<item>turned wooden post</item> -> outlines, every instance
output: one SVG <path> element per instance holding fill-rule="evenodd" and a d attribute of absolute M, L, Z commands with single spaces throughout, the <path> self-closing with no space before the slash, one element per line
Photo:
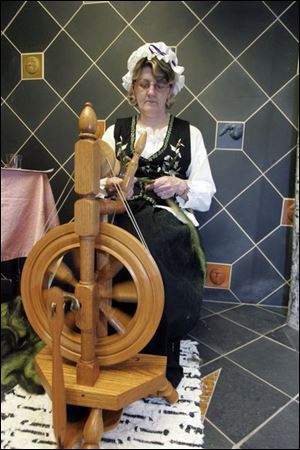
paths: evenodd
<path fill-rule="evenodd" d="M 134 177 L 138 166 L 140 156 L 145 146 L 147 138 L 147 133 L 145 130 L 141 135 L 136 143 L 134 150 L 134 153 L 131 160 L 128 165 L 125 173 L 124 178 L 121 184 L 121 188 L 125 196 L 129 191 L 133 184 Z"/>
<path fill-rule="evenodd" d="M 99 367 L 95 356 L 96 323 L 99 317 L 98 298 L 95 286 L 95 238 L 99 234 L 100 220 L 100 204 L 94 197 L 99 191 L 100 169 L 101 165 L 100 155 L 96 141 L 97 119 L 91 104 L 86 103 L 80 116 L 79 123 L 80 135 L 75 147 L 75 191 L 81 197 L 75 204 L 75 233 L 79 236 L 80 248 L 80 280 L 75 289 L 75 295 L 81 304 L 80 315 L 81 341 L 81 357 L 77 364 L 77 383 L 93 386 L 97 379 L 99 374 Z"/>

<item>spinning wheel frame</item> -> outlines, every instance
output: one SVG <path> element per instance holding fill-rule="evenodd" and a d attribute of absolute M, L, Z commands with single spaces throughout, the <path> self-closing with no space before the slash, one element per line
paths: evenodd
<path fill-rule="evenodd" d="M 165 376 L 166 356 L 141 355 L 129 361 L 129 366 L 119 364 L 138 354 L 154 335 L 161 319 L 164 303 L 164 287 L 159 271 L 152 257 L 139 241 L 125 230 L 102 221 L 104 215 L 122 211 L 110 202 L 100 204 L 96 198 L 99 188 L 99 179 L 107 174 L 108 168 L 119 166 L 113 164 L 114 159 L 107 145 L 97 141 L 97 119 L 91 104 L 86 102 L 79 119 L 80 136 L 75 146 L 75 191 L 81 197 L 75 204 L 75 223 L 62 225 L 47 233 L 32 249 L 23 268 L 21 285 L 22 299 L 27 316 L 37 334 L 52 350 L 50 357 L 48 348 L 43 349 L 36 358 L 36 365 L 43 384 L 52 394 L 53 428 L 59 448 L 71 448 L 83 438 L 81 448 L 99 448 L 99 441 L 106 424 L 104 410 L 118 410 L 109 422 L 110 427 L 117 425 L 122 407 L 155 392 L 173 403 L 178 399 L 177 393 Z M 127 168 L 121 188 L 125 195 L 129 190 L 147 137 L 144 132 L 136 144 L 134 155 Z M 70 404 L 90 407 L 88 418 L 73 426 L 67 421 L 66 401 Z M 65 254 L 71 251 L 75 255 L 80 247 L 80 280 L 76 279 L 69 267 L 63 261 Z M 78 299 L 79 309 L 75 316 L 75 323 L 79 332 L 64 312 L 65 296 Z M 135 313 L 132 317 L 112 305 L 111 300 L 136 303 Z M 128 284 L 113 284 L 112 279 L 124 265 L 133 281 Z M 75 288 L 74 294 L 66 293 L 59 287 L 48 287 L 53 277 Z M 112 336 L 107 330 L 107 320 L 115 324 L 118 333 Z M 108 368 L 99 373 L 99 366 L 115 366 Z M 147 370 L 147 359 L 151 364 L 151 370 Z M 62 357 L 73 362 L 63 361 Z"/>

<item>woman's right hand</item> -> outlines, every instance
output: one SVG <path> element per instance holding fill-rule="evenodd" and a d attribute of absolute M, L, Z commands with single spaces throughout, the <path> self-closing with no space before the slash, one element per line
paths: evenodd
<path fill-rule="evenodd" d="M 105 187 L 106 191 L 109 196 L 115 195 L 117 192 L 117 186 L 121 187 L 120 186 L 122 181 L 122 179 L 118 177 L 110 177 L 112 178 L 107 178 Z"/>
<path fill-rule="evenodd" d="M 107 178 L 105 188 L 108 195 L 109 196 L 117 195 L 117 185 L 122 191 L 121 187 L 122 188 L 121 186 L 123 179 L 118 177 L 110 177 L 112 178 Z M 131 189 L 129 189 L 128 194 L 127 192 L 126 198 L 129 199 L 133 196 L 133 186 L 137 179 L 135 178 L 134 178 Z"/>

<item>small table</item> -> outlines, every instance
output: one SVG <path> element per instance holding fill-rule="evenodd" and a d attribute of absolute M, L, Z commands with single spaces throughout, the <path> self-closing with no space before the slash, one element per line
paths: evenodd
<path fill-rule="evenodd" d="M 6 168 L 1 168 L 1 261 L 6 261 L 17 258 L 27 257 L 34 244 L 48 231 L 59 224 L 59 220 L 56 207 L 55 202 L 47 174 L 53 171 L 39 171 L 22 169 Z"/>

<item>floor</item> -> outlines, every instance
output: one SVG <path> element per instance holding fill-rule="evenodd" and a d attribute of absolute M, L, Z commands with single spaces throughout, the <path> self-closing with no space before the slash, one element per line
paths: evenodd
<path fill-rule="evenodd" d="M 299 374 L 299 333 L 286 325 L 286 308 L 206 301 L 203 305 L 202 316 L 197 325 L 187 337 L 198 342 L 198 348 L 201 359 L 201 376 L 204 384 L 206 379 L 216 380 L 207 404 L 204 423 L 205 427 L 204 449 L 299 449 L 299 397 L 298 392 Z"/>
<path fill-rule="evenodd" d="M 201 360 L 201 377 L 208 379 L 211 373 L 216 381 L 212 395 L 206 409 L 204 449 L 299 449 L 299 404 L 298 385 L 299 333 L 286 325 L 286 308 L 251 305 L 237 305 L 209 301 L 204 302 L 202 316 L 197 325 L 188 336 L 198 341 Z"/>

